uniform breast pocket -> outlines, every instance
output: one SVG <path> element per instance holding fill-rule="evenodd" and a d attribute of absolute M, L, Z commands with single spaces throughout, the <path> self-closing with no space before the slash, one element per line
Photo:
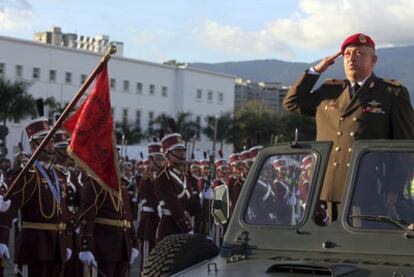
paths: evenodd
<path fill-rule="evenodd" d="M 361 115 L 360 126 L 361 138 L 359 139 L 380 138 L 385 138 L 389 130 L 389 122 L 388 117 L 386 113 L 364 113 Z"/>

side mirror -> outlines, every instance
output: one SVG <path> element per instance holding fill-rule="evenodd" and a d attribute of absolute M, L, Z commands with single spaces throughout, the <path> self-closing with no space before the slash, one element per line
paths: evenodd
<path fill-rule="evenodd" d="M 211 212 L 217 225 L 223 225 L 227 223 L 228 222 L 229 214 L 229 196 L 228 189 L 227 185 L 219 185 L 221 186 L 217 186 L 214 190 L 214 198 L 212 202 L 212 208 Z"/>

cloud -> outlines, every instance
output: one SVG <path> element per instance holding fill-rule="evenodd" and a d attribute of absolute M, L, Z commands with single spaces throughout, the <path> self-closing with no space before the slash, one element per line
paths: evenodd
<path fill-rule="evenodd" d="M 407 0 L 367 0 L 363 1 L 355 0 L 333 0 L 329 1 L 319 0 L 301 0 L 299 4 L 299 9 L 298 14 L 289 18 L 276 20 L 265 27 L 276 37 L 284 37 L 292 45 L 298 47 L 304 47 L 315 49 L 340 45 L 345 37 L 354 33 L 361 32 L 368 34 L 374 38 L 378 45 L 405 45 L 414 43 L 414 34 L 412 31 L 414 27 L 414 2 Z"/>
<path fill-rule="evenodd" d="M 257 32 L 246 32 L 237 26 L 223 25 L 213 21 L 205 20 L 202 27 L 199 37 L 202 43 L 206 46 L 210 48 L 223 50 L 227 53 L 237 55 L 241 54 L 246 56 L 253 55 L 267 55 L 276 51 L 280 53 L 284 56 L 290 57 L 293 53 L 283 41 L 273 37 L 269 34 L 267 29 L 263 29 Z"/>
<path fill-rule="evenodd" d="M 318 50 L 339 47 L 343 40 L 348 36 L 354 33 L 360 32 L 368 34 L 374 39 L 378 46 L 398 46 L 414 44 L 414 1 L 408 0 L 367 0 L 363 1 L 357 0 L 300 0 L 298 8 L 295 12 L 283 18 L 277 19 L 271 22 L 264 23 L 260 30 L 252 31 L 247 31 L 238 26 L 225 25 L 209 20 L 203 22 L 200 32 L 200 37 L 203 44 L 209 48 L 219 49 L 232 54 L 254 55 L 275 54 L 285 58 L 290 58 L 295 49 Z"/>
<path fill-rule="evenodd" d="M 24 0 L 8 1 L 0 1 L 0 31 L 9 31 L 21 29 L 29 29 L 32 25 L 33 20 L 33 16 L 32 7 L 28 1 Z"/>
<path fill-rule="evenodd" d="M 159 33 L 153 32 L 142 31 L 134 30 L 130 30 L 130 35 L 129 35 L 131 43 L 131 48 L 127 49 L 129 54 L 140 59 L 145 60 L 150 60 L 156 62 L 162 62 L 168 59 L 165 54 L 160 48 L 160 45 L 163 45 L 163 42 L 161 38 L 165 37 L 166 34 L 163 35 Z"/>

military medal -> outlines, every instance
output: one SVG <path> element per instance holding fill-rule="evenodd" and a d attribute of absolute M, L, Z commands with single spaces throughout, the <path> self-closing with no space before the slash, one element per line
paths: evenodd
<path fill-rule="evenodd" d="M 365 107 L 361 110 L 365 113 L 383 114 L 385 114 L 385 112 L 381 107 L 382 104 L 381 103 L 376 101 L 377 100 L 373 100 L 369 102 L 368 102 L 366 107 Z"/>

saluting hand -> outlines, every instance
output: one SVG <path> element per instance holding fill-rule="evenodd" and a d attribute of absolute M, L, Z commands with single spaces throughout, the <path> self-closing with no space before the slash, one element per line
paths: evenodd
<path fill-rule="evenodd" d="M 326 57 L 320 61 L 317 65 L 313 67 L 318 73 L 322 73 L 330 66 L 335 63 L 336 58 L 342 54 L 342 53 L 340 50 L 339 52 L 333 55 Z"/>

